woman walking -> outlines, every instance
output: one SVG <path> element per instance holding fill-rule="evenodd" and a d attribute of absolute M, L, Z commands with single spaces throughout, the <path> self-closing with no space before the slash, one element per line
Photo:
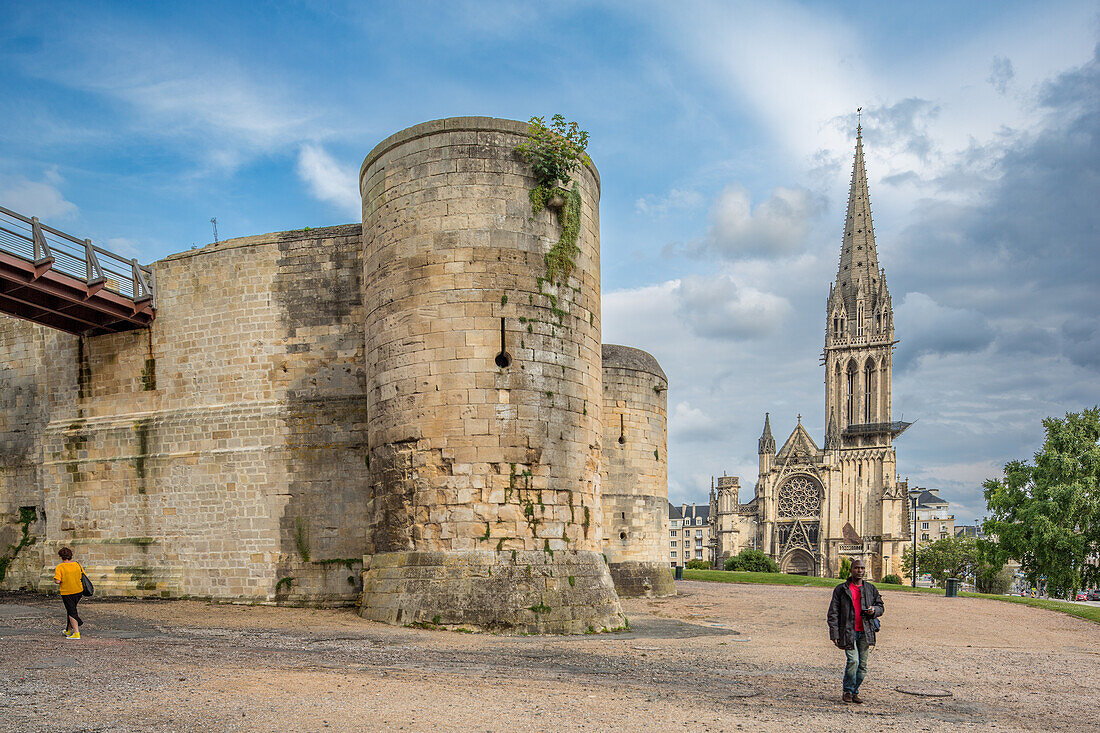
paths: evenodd
<path fill-rule="evenodd" d="M 77 605 L 83 593 L 82 575 L 84 571 L 80 564 L 72 560 L 73 553 L 70 548 L 64 547 L 57 551 L 62 560 L 55 568 L 54 581 L 60 586 L 59 591 L 65 607 L 68 619 L 64 635 L 69 639 L 80 639 L 80 626 L 82 622 L 78 614 Z"/>

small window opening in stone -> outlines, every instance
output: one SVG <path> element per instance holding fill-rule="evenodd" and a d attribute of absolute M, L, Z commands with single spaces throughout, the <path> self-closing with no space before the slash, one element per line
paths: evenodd
<path fill-rule="evenodd" d="M 625 519 L 625 512 L 621 512 L 621 518 L 624 519 Z"/>
<path fill-rule="evenodd" d="M 620 540 L 624 540 L 628 537 L 627 536 L 626 532 L 620 532 L 619 535 Z"/>
<path fill-rule="evenodd" d="M 500 318 L 500 352 L 496 355 L 495 360 L 496 365 L 500 368 L 506 368 L 510 366 L 512 362 L 512 358 L 506 349 L 505 318 Z"/>
<path fill-rule="evenodd" d="M 624 418 L 623 415 L 620 415 L 620 435 L 618 439 L 618 444 L 623 445 L 626 443 L 625 436 Z"/>

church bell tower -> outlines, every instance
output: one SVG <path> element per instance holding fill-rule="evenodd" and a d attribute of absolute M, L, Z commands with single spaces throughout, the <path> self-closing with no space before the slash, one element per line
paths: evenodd
<path fill-rule="evenodd" d="M 857 130 L 856 149 L 838 272 L 828 298 L 824 355 L 826 392 L 825 397 L 826 449 L 854 448 L 871 445 L 887 445 L 905 428 L 893 423 L 891 413 L 892 353 L 895 342 L 892 306 L 884 271 L 879 265 L 875 241 L 860 126 Z"/>

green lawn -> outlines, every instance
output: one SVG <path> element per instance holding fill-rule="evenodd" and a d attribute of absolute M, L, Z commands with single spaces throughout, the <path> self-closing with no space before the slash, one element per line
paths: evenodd
<path fill-rule="evenodd" d="M 746 583 L 805 586 L 831 588 L 840 582 L 840 579 L 811 577 L 776 573 L 767 573 L 709 570 L 692 570 L 684 569 L 684 579 L 713 582 Z M 1082 618 L 1100 624 L 1100 607 L 1047 599 L 962 592 L 961 596 L 1024 604 L 1030 606 L 1059 612 Z M 945 590 L 936 588 L 914 588 L 902 585 L 875 583 L 876 587 L 881 590 L 927 593 L 943 595 Z"/>

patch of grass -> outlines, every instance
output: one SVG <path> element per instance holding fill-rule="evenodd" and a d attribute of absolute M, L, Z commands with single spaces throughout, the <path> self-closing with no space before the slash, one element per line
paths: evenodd
<path fill-rule="evenodd" d="M 834 578 L 823 578 L 777 573 L 765 573 L 734 571 L 700 570 L 690 570 L 684 569 L 684 579 L 711 582 L 741 583 L 806 586 L 812 587 L 833 588 L 842 580 Z M 1100 624 L 1100 607 L 1091 606 L 1056 600 L 966 592 L 961 592 L 960 597 L 976 598 L 1021 604 L 1067 614 L 1088 620 Z M 945 591 L 940 588 L 913 587 L 905 585 L 874 583 L 875 587 L 882 591 L 889 591 L 927 593 L 943 596 Z"/>
<path fill-rule="evenodd" d="M 1100 624 L 1100 607 L 1079 604 L 1066 601 L 1015 596 L 1006 596 L 990 594 L 963 592 L 961 596 L 994 600 L 1013 603 L 1017 603 L 1058 612 L 1078 617 Z"/>

